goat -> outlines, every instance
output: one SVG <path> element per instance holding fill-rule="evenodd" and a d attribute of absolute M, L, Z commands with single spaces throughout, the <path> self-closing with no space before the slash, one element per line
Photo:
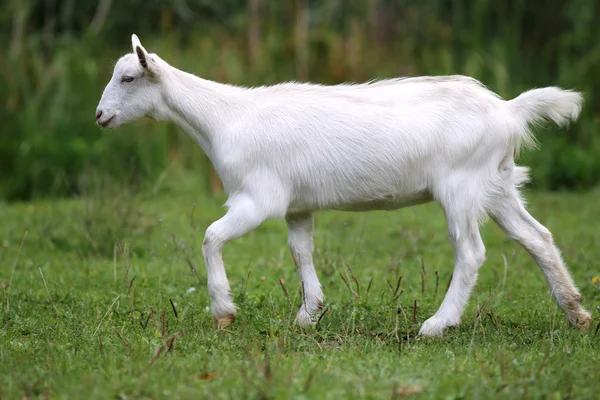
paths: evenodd
<path fill-rule="evenodd" d="M 288 83 L 253 88 L 239 87 L 205 80 L 171 66 L 155 54 L 149 54 L 133 34 L 133 52 L 120 58 L 96 110 L 96 122 L 104 128 L 114 128 L 145 116 L 175 122 L 193 138 L 209 156 L 228 196 L 226 214 L 207 228 L 202 247 L 215 328 L 224 328 L 235 320 L 236 311 L 222 258 L 224 244 L 245 234 L 269 219 L 284 218 L 287 222 L 289 247 L 303 287 L 303 301 L 295 320 L 302 326 L 313 325 L 323 305 L 323 292 L 313 264 L 313 213 L 325 209 L 350 211 L 391 210 L 433 201 L 439 203 L 445 213 L 450 241 L 455 251 L 455 265 L 450 287 L 437 312 L 423 323 L 419 333 L 423 336 L 440 336 L 446 328 L 458 325 L 485 258 L 485 250 L 478 225 L 489 215 L 508 235 L 522 245 L 538 263 L 556 301 L 573 325 L 586 330 L 593 319 L 581 305 L 582 300 L 550 232 L 527 212 L 518 189 L 528 181 L 528 169 L 513 162 L 521 148 L 536 146 L 530 127 L 549 119 L 561 127 L 578 118 L 583 100 L 581 93 L 552 87 L 530 90 L 507 102 L 473 78 L 462 76 L 415 77 L 328 86 L 303 83 Z"/>

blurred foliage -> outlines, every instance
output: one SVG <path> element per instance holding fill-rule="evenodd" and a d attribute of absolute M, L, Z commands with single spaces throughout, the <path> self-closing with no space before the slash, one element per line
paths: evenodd
<path fill-rule="evenodd" d="M 600 182 L 600 82 L 595 75 L 600 68 L 600 5 L 596 0 L 499 1 L 485 0 L 329 0 L 325 1 L 229 0 L 144 0 L 83 2 L 74 0 L 7 0 L 0 7 L 0 199 L 10 200 L 82 193 L 82 177 L 99 174 L 119 182 L 154 185 L 166 168 L 173 163 L 202 172 L 208 171 L 208 160 L 186 135 L 170 124 L 145 121 L 104 133 L 95 125 L 93 116 L 101 93 L 112 72 L 112 63 L 130 49 L 130 34 L 136 32 L 146 47 L 179 68 L 215 80 L 247 85 L 273 83 L 291 79 L 333 83 L 405 75 L 462 73 L 476 77 L 507 99 L 529 88 L 556 85 L 583 91 L 587 102 L 580 120 L 567 131 L 551 128 L 538 132 L 542 150 L 525 154 L 523 162 L 533 167 L 534 187 L 549 189 L 584 189 Z M 200 172 L 199 179 L 205 190 L 209 176 Z"/>

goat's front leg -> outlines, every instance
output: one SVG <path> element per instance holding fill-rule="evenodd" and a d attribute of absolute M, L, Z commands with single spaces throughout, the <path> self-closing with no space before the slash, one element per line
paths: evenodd
<path fill-rule="evenodd" d="M 228 202 L 229 209 L 226 215 L 209 226 L 206 232 L 202 247 L 208 278 L 208 291 L 211 298 L 211 308 L 216 328 L 221 329 L 231 324 L 235 320 L 236 307 L 233 301 L 222 257 L 222 249 L 226 243 L 243 235 L 260 225 L 268 216 L 253 198 L 245 196 L 239 196 Z"/>
<path fill-rule="evenodd" d="M 296 321 L 299 325 L 306 326 L 315 325 L 315 315 L 322 309 L 323 303 L 323 295 L 320 283 L 315 270 L 312 257 L 313 247 L 313 217 L 312 213 L 304 213 L 300 214 L 288 215 L 286 219 L 288 227 L 288 244 L 297 270 L 302 283 L 303 293 L 303 302 L 297 315 Z"/>

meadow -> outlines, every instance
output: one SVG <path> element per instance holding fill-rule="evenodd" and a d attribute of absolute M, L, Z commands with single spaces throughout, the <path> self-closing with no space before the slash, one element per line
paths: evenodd
<path fill-rule="evenodd" d="M 148 191 L 136 191 L 105 182 L 89 193 L 73 199 L 42 199 L 26 203 L 0 204 L 0 398 L 173 399 L 223 398 L 274 399 L 329 399 L 352 398 L 479 399 L 498 398 L 591 399 L 600 397 L 600 325 L 597 318 L 587 333 L 571 328 L 553 300 L 539 268 L 523 249 L 509 239 L 490 221 L 482 230 L 488 257 L 460 327 L 450 329 L 442 339 L 416 338 L 419 325 L 436 311 L 447 288 L 454 262 L 442 212 L 434 203 L 392 212 L 351 213 L 327 212 L 316 215 L 315 264 L 326 294 L 325 308 L 315 329 L 301 329 L 292 323 L 300 303 L 300 286 L 287 245 L 285 222 L 273 220 L 225 247 L 224 257 L 235 300 L 240 308 L 236 322 L 223 332 L 213 329 L 200 246 L 205 228 L 224 213 L 222 195 L 207 197 L 197 187 L 195 175 L 168 173 Z M 591 280 L 600 273 L 600 235 L 595 222 L 600 212 L 597 190 L 586 194 L 528 192 L 531 213 L 551 230 L 584 296 L 584 305 L 596 317 L 600 311 L 600 290 Z"/>

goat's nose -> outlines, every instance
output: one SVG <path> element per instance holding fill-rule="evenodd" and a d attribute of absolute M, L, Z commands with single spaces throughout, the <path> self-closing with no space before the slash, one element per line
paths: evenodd
<path fill-rule="evenodd" d="M 99 120 L 99 119 L 102 115 L 103 114 L 102 110 L 97 110 L 96 113 L 96 121 Z"/>

